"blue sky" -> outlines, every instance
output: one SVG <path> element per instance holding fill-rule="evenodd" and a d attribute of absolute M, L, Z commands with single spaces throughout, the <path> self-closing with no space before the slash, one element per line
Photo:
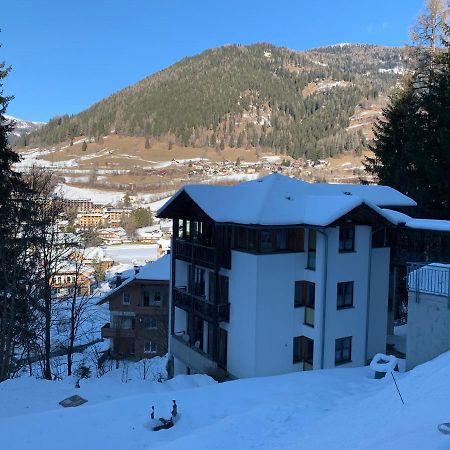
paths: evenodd
<path fill-rule="evenodd" d="M 79 112 L 99 100 L 183 58 L 226 43 L 239 43 L 244 44 L 264 41 L 298 50 L 341 42 L 366 43 L 386 45 L 403 45 L 409 42 L 408 30 L 423 7 L 424 0 L 279 0 L 275 1 L 231 0 L 221 1 L 171 0 L 75 0 L 13 0 L 1 5 L 0 59 L 13 66 L 13 71 L 4 81 L 5 93 L 15 95 L 7 113 L 26 119 L 45 121 L 58 114 Z"/>

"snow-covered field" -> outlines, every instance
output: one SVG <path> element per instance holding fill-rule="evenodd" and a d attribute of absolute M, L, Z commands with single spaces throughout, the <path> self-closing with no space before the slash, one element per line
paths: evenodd
<path fill-rule="evenodd" d="M 135 450 L 154 449 L 289 449 L 394 449 L 450 449 L 450 437 L 437 431 L 437 423 L 450 421 L 449 401 L 450 397 L 450 352 L 438 358 L 407 373 L 395 375 L 406 405 L 401 402 L 391 377 L 375 381 L 371 368 L 321 370 L 274 377 L 249 379 L 216 384 L 207 376 L 180 376 L 163 384 L 136 379 L 123 384 L 116 373 L 97 379 L 81 380 L 81 389 L 75 389 L 71 378 L 57 383 L 25 378 L 0 383 L 0 415 L 1 449 L 95 449 L 102 448 Z M 150 407 L 155 404 L 156 417 L 169 417 L 173 398 L 178 403 L 179 420 L 172 429 L 151 432 Z M 89 401 L 80 407 L 63 409 L 57 402 L 74 393 L 85 397 Z"/>
<path fill-rule="evenodd" d="M 123 245 L 106 246 L 104 250 L 106 257 L 114 259 L 115 264 L 120 263 L 142 265 L 149 261 L 153 261 L 158 258 L 157 251 L 157 245 L 155 244 L 150 245 L 138 244 L 121 244 Z"/>

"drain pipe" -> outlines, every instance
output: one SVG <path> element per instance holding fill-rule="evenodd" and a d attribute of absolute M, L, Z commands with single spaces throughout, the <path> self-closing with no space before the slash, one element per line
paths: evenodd
<path fill-rule="evenodd" d="M 323 284 L 322 307 L 322 321 L 321 344 L 321 369 L 324 369 L 324 362 L 325 340 L 325 326 L 326 310 L 327 288 L 328 259 L 328 234 L 320 228 L 313 228 L 319 233 L 324 236 L 325 248 L 324 252 L 325 256 L 323 275 Z"/>

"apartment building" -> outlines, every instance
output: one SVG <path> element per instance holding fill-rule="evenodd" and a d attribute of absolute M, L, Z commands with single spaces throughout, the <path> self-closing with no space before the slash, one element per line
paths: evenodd
<path fill-rule="evenodd" d="M 232 186 L 188 185 L 179 191 L 158 211 L 157 217 L 173 219 L 171 294 L 171 318 L 169 348 L 174 373 L 221 373 L 233 378 L 273 375 L 303 370 L 364 365 L 376 353 L 385 351 L 386 345 L 390 250 L 386 245 L 386 228 L 398 225 L 383 209 L 415 205 L 414 201 L 392 188 L 380 186 L 312 184 L 277 174 Z"/>
<path fill-rule="evenodd" d="M 165 256 L 140 268 L 135 267 L 135 274 L 124 281 L 104 297 L 98 304 L 108 303 L 110 312 L 110 322 L 104 325 L 101 330 L 101 337 L 110 340 L 111 356 L 119 358 L 138 359 L 149 358 L 156 356 L 162 356 L 167 353 L 168 345 L 168 320 L 170 261 L 170 256 Z"/>

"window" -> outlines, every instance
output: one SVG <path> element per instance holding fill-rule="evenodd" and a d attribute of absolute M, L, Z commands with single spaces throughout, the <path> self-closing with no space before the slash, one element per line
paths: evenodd
<path fill-rule="evenodd" d="M 111 317 L 111 328 L 115 329 L 130 330 L 134 330 L 135 328 L 135 318 L 131 316 L 130 316 L 115 315 Z"/>
<path fill-rule="evenodd" d="M 157 344 L 151 341 L 144 341 L 144 353 L 153 354 L 157 353 Z"/>
<path fill-rule="evenodd" d="M 313 359 L 314 341 L 311 339 L 304 336 L 293 337 L 293 363 L 297 363 L 300 362 L 305 361 L 311 364 L 313 363 Z"/>
<path fill-rule="evenodd" d="M 287 230 L 285 229 L 277 229 L 275 233 L 276 238 L 275 243 L 276 250 L 287 250 Z"/>
<path fill-rule="evenodd" d="M 130 303 L 130 293 L 128 292 L 124 292 L 123 295 L 123 304 L 125 305 L 129 305 Z"/>
<path fill-rule="evenodd" d="M 221 304 L 227 304 L 229 301 L 229 279 L 228 277 L 223 275 L 219 275 L 219 299 L 218 303 Z"/>
<path fill-rule="evenodd" d="M 258 232 L 257 230 L 253 228 L 249 228 L 248 231 L 248 250 L 251 250 L 256 252 L 258 249 Z"/>
<path fill-rule="evenodd" d="M 153 302 L 159 304 L 161 301 L 161 291 L 157 290 L 158 291 L 154 291 Z"/>
<path fill-rule="evenodd" d="M 144 327 L 147 329 L 157 329 L 157 325 L 158 325 L 156 317 L 146 317 L 144 320 Z"/>
<path fill-rule="evenodd" d="M 260 248 L 261 252 L 273 251 L 272 233 L 272 230 L 270 229 L 264 229 L 260 231 Z"/>
<path fill-rule="evenodd" d="M 243 250 L 247 249 L 247 228 L 243 227 L 236 227 L 235 230 L 234 238 L 235 242 L 235 247 L 238 249 L 243 249 Z"/>
<path fill-rule="evenodd" d="M 355 225 L 342 225 L 339 229 L 339 252 L 354 252 L 355 230 Z"/>
<path fill-rule="evenodd" d="M 352 337 L 346 337 L 342 338 L 336 339 L 335 344 L 335 365 L 336 365 L 352 361 L 351 360 L 351 355 Z"/>
<path fill-rule="evenodd" d="M 341 309 L 353 307 L 353 291 L 354 281 L 350 282 L 341 282 L 337 284 L 337 309 Z"/>
<path fill-rule="evenodd" d="M 204 297 L 205 295 L 205 270 L 200 268 L 196 267 L 194 273 L 194 290 L 193 294 L 197 296 Z"/>
<path fill-rule="evenodd" d="M 150 304 L 150 293 L 147 291 L 143 291 L 142 296 L 143 303 L 142 303 L 144 307 L 148 307 Z"/>
<path fill-rule="evenodd" d="M 312 229 L 309 229 L 308 234 L 308 244 L 307 265 L 307 269 L 314 270 L 315 270 L 316 266 L 316 230 Z"/>
<path fill-rule="evenodd" d="M 288 230 L 288 246 L 289 250 L 297 252 L 303 252 L 304 250 L 304 229 L 302 228 L 294 228 Z"/>
<path fill-rule="evenodd" d="M 295 289 L 294 306 L 296 307 L 307 306 L 314 307 L 315 303 L 315 283 L 307 281 L 295 281 Z"/>

